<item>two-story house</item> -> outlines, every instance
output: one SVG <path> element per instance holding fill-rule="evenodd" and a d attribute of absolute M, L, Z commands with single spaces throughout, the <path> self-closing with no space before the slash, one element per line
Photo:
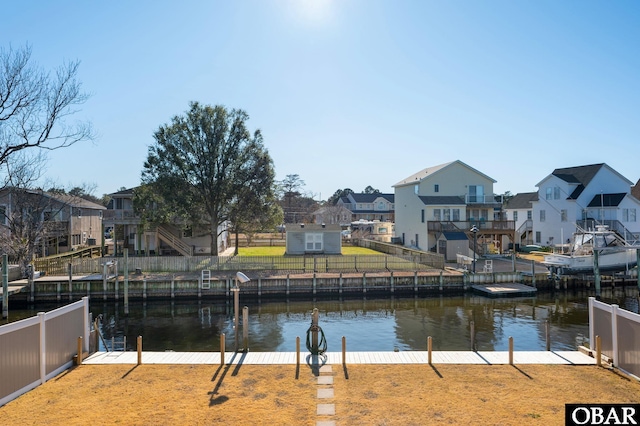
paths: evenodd
<path fill-rule="evenodd" d="M 104 213 L 104 227 L 113 227 L 113 236 L 114 252 L 121 253 L 123 248 L 127 248 L 134 253 L 169 255 L 211 255 L 210 238 L 208 229 L 201 229 L 177 223 L 172 223 L 155 226 L 143 222 L 134 210 L 133 203 L 135 188 L 130 188 L 110 194 L 111 199 Z M 226 224 L 219 226 L 217 241 L 219 254 L 227 248 L 228 234 Z"/>
<path fill-rule="evenodd" d="M 477 252 L 481 253 L 493 249 L 500 251 L 504 235 L 513 242 L 515 231 L 515 223 L 503 218 L 501 197 L 493 194 L 493 179 L 464 163 L 458 160 L 424 169 L 402 180 L 394 185 L 395 193 L 395 234 L 404 246 L 435 252 L 444 255 L 446 260 L 455 260 L 455 254 L 469 255 L 470 251 L 470 242 L 473 242 Z"/>
<path fill-rule="evenodd" d="M 336 204 L 336 206 L 345 208 L 351 212 L 350 222 L 363 220 L 367 221 L 394 222 L 395 218 L 394 212 L 395 208 L 394 194 L 376 193 L 367 194 L 365 193 L 351 193 L 346 196 L 340 198 Z"/>
<path fill-rule="evenodd" d="M 638 241 L 640 234 L 640 225 L 637 215 L 640 210 L 640 201 L 631 192 L 632 182 L 604 163 L 556 169 L 537 184 L 538 190 L 537 200 L 532 202 L 532 212 L 534 239 L 535 244 L 554 246 L 567 243 L 578 226 L 584 229 L 594 228 L 599 224 L 608 226 L 630 241 Z"/>
<path fill-rule="evenodd" d="M 520 246 L 534 244 L 533 231 L 533 202 L 538 200 L 538 192 L 527 192 L 525 193 L 518 193 L 506 202 L 504 207 L 505 219 L 509 219 L 515 221 L 516 235 L 515 245 Z"/>
<path fill-rule="evenodd" d="M 43 256 L 63 253 L 83 247 L 100 245 L 102 237 L 102 226 L 104 206 L 95 203 L 72 195 L 14 188 L 3 188 L 0 192 L 0 230 L 5 233 L 20 232 L 31 236 L 36 235 L 38 239 L 38 255 Z M 25 229 L 35 226 L 41 230 L 35 233 Z M 31 220 L 32 224 L 27 224 L 25 220 Z"/>

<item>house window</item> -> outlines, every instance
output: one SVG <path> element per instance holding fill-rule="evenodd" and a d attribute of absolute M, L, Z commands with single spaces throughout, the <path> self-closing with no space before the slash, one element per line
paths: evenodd
<path fill-rule="evenodd" d="M 434 209 L 433 212 L 433 216 L 435 221 L 440 221 L 441 219 L 441 210 L 439 209 Z"/>
<path fill-rule="evenodd" d="M 439 192 L 439 184 L 434 184 L 434 192 L 437 193 Z"/>
<path fill-rule="evenodd" d="M 306 233 L 305 236 L 306 246 L 305 251 L 323 251 L 323 233 Z"/>
<path fill-rule="evenodd" d="M 460 221 L 460 209 L 452 209 L 452 220 L 455 221 Z"/>
<path fill-rule="evenodd" d="M 417 196 L 419 193 L 419 185 L 415 184 L 417 185 L 414 185 L 414 192 Z"/>
<path fill-rule="evenodd" d="M 527 220 L 532 220 L 532 212 L 533 211 L 529 210 L 527 212 Z"/>
<path fill-rule="evenodd" d="M 381 234 L 386 234 L 387 232 L 387 228 L 382 227 L 378 229 L 378 233 Z"/>
<path fill-rule="evenodd" d="M 449 209 L 443 209 L 443 217 L 444 221 L 450 221 L 451 219 L 451 210 Z"/>
<path fill-rule="evenodd" d="M 541 233 L 540 231 L 536 231 L 535 234 L 535 241 L 538 245 L 541 241 Z"/>
<path fill-rule="evenodd" d="M 116 198 L 115 201 L 116 209 L 121 210 L 123 209 L 123 199 L 121 198 Z"/>
<path fill-rule="evenodd" d="M 636 209 L 629 209 L 629 222 L 636 222 Z"/>
<path fill-rule="evenodd" d="M 384 202 L 380 201 L 378 204 L 378 210 L 385 210 L 385 206 Z"/>
<path fill-rule="evenodd" d="M 513 213 L 513 220 L 516 221 L 518 220 L 518 213 L 519 212 L 515 211 Z"/>
<path fill-rule="evenodd" d="M 556 186 L 556 187 L 553 188 L 553 196 L 555 200 L 560 199 L 560 188 Z"/>
<path fill-rule="evenodd" d="M 0 224 L 5 225 L 7 225 L 7 214 L 6 216 L 7 210 L 7 206 L 5 205 L 0 205 Z"/>
<path fill-rule="evenodd" d="M 544 210 L 540 210 L 540 222 L 545 222 L 546 216 L 546 211 Z"/>
<path fill-rule="evenodd" d="M 423 208 L 421 211 L 421 222 L 424 223 L 425 221 L 425 212 Z"/>
<path fill-rule="evenodd" d="M 567 220 L 567 211 L 568 210 L 565 209 L 561 210 L 561 220 L 562 222 L 566 222 Z"/>
<path fill-rule="evenodd" d="M 73 234 L 72 237 L 72 245 L 77 246 L 75 245 L 80 245 L 81 241 L 81 235 L 79 234 Z"/>

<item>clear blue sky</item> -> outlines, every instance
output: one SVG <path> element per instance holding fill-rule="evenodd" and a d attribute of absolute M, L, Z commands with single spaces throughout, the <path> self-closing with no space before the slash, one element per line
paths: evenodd
<path fill-rule="evenodd" d="M 459 159 L 495 179 L 494 193 L 530 191 L 555 168 L 604 162 L 635 183 L 640 177 L 638 137 L 640 133 L 640 1 L 454 1 L 329 0 L 145 1 L 4 1 L 0 40 L 2 47 L 32 45 L 34 60 L 50 70 L 65 60 L 81 60 L 79 77 L 91 97 L 76 117 L 90 120 L 99 134 L 98 140 L 51 153 L 46 175 L 64 187 L 95 183 L 97 196 L 138 185 L 144 160 L 156 129 L 187 110 L 190 101 L 243 109 L 250 115 L 249 129 L 261 129 L 279 180 L 296 173 L 306 182 L 304 190 L 317 198 L 327 199 L 335 190 L 348 187 L 359 193 L 368 185 L 392 193 L 392 185 L 423 168 Z"/>

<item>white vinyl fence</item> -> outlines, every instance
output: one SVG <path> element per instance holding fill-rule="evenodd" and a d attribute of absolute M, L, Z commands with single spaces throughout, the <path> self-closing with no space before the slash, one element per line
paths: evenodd
<path fill-rule="evenodd" d="M 73 358 L 78 349 L 78 337 L 83 337 L 83 352 L 89 351 L 89 299 L 85 297 L 79 301 L 49 312 L 41 313 L 34 317 L 0 326 L 0 407 L 52 378 L 73 365 Z"/>
<path fill-rule="evenodd" d="M 600 336 L 602 353 L 613 360 L 613 365 L 628 373 L 640 378 L 640 315 L 622 309 L 617 305 L 611 305 L 598 301 L 593 297 L 589 297 L 589 330 L 591 347 L 595 350 L 595 336 Z"/>

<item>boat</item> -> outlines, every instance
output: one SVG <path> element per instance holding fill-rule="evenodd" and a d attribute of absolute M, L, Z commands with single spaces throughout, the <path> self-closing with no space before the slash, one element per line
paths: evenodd
<path fill-rule="evenodd" d="M 567 275 L 594 272 L 594 250 L 598 251 L 598 271 L 625 271 L 637 265 L 637 252 L 640 248 L 638 245 L 631 245 L 618 234 L 604 225 L 597 225 L 595 230 L 585 230 L 580 228 L 574 233 L 568 253 L 557 253 L 545 255 L 542 263 L 549 268 L 552 275 Z"/>

